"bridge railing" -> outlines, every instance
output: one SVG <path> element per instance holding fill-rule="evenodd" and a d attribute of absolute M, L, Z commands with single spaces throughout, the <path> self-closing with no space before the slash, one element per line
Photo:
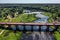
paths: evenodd
<path fill-rule="evenodd" d="M 60 22 L 58 23 L 17 23 L 5 22 L 0 22 L 1 25 L 42 25 L 46 26 L 44 25 L 48 26 L 51 25 L 49 26 L 57 25 L 55 26 L 60 26 Z"/>

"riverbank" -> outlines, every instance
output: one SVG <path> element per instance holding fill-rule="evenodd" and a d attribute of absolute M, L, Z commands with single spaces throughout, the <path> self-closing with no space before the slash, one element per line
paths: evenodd
<path fill-rule="evenodd" d="M 47 12 L 46 11 L 44 15 L 45 15 L 49 17 L 48 22 L 53 22 L 54 18 L 53 20 L 53 17 L 57 17 L 57 15 L 56 14 L 52 15 L 54 14 Z M 60 31 L 59 30 L 60 28 L 58 28 L 58 30 L 53 33 L 54 35 L 55 40 L 60 40 Z M 51 26 L 51 28 L 54 28 L 54 26 Z"/>
<path fill-rule="evenodd" d="M 1 40 L 20 40 L 21 36 L 22 38 L 23 33 L 18 31 L 8 30 L 4 30 L 3 34 L 1 31 L 3 30 L 2 28 L 0 31 L 1 32 L 0 39 Z M 36 18 L 34 15 L 35 14 L 30 15 L 24 14 L 19 14 L 18 17 L 12 18 L 11 19 L 10 23 L 11 22 L 31 22 L 37 19 Z M 9 19 L 6 19 L 2 18 L 1 20 L 0 18 L 0 22 L 9 22 Z M 15 28 L 13 27 L 12 25 L 13 29 Z M 1 25 L 0 24 L 0 26 L 1 26 Z M 6 29 L 6 26 L 5 27 Z"/>
<path fill-rule="evenodd" d="M 29 34 L 28 33 L 24 33 L 22 39 L 20 40 L 54 40 L 53 34 L 51 34 L 48 32 L 47 34 L 46 30 L 47 26 L 43 26 L 41 27 L 41 31 L 40 32 L 38 31 L 39 27 L 40 26 L 34 26 L 33 29 L 36 30 Z M 35 15 L 38 19 L 33 22 L 41 22 L 45 23 L 49 20 L 46 20 L 49 18 L 46 16 L 42 14 L 44 13 L 40 12 L 35 13 L 37 12 L 33 12 L 37 15 Z M 27 14 L 29 14 L 28 12 Z M 30 12 L 30 14 L 31 14 L 31 13 Z M 28 34 L 28 35 L 27 36 L 27 34 Z"/>

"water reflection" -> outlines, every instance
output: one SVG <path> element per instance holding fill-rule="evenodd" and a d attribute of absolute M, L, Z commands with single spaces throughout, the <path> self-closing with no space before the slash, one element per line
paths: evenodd
<path fill-rule="evenodd" d="M 40 30 L 39 29 L 39 26 L 33 26 L 33 30 L 36 31 Z"/>
<path fill-rule="evenodd" d="M 41 26 L 41 31 L 46 31 L 47 27 L 48 26 Z"/>
<path fill-rule="evenodd" d="M 24 30 L 24 26 L 20 25 L 18 27 L 19 30 Z"/>
<path fill-rule="evenodd" d="M 49 29 L 50 32 L 54 30 L 55 28 L 54 29 L 50 28 Z"/>
<path fill-rule="evenodd" d="M 25 26 L 25 28 L 28 32 L 28 29 L 30 31 L 31 30 L 31 26 Z"/>
<path fill-rule="evenodd" d="M 13 25 L 11 25 L 12 30 L 16 30 L 16 27 Z"/>
<path fill-rule="evenodd" d="M 24 31 L 24 30 L 29 31 L 33 30 L 31 31 L 42 31 L 46 32 L 47 31 L 45 30 L 49 31 L 50 32 L 54 30 L 56 28 L 53 29 L 49 27 L 50 28 L 47 30 L 47 27 L 48 26 L 32 26 L 28 25 L 24 26 L 22 25 L 18 25 L 16 29 L 16 26 L 11 26 L 12 31 L 13 30 L 17 30 L 18 29 L 20 31 Z M 25 30 L 24 28 L 25 26 Z"/>

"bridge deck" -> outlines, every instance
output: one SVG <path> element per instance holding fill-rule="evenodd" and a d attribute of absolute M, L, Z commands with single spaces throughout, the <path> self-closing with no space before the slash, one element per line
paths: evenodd
<path fill-rule="evenodd" d="M 1 25 L 46 25 L 47 26 L 52 25 L 50 26 L 57 25 L 58 26 L 59 25 L 60 27 L 60 22 L 58 23 L 17 23 L 5 22 L 0 22 Z"/>

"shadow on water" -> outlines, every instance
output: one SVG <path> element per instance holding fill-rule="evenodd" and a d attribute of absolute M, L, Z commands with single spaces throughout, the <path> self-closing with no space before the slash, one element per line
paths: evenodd
<path fill-rule="evenodd" d="M 48 28 L 43 29 L 43 27 L 36 26 L 30 27 L 32 26 L 24 26 L 26 27 L 23 26 L 19 27 L 21 26 L 17 27 L 19 26 L 15 27 L 7 27 L 7 28 L 0 26 L 0 29 L 8 30 L 19 31 L 25 32 L 23 31 L 27 32 L 31 31 L 32 32 L 52 32 L 57 31 L 58 27 L 56 27 L 53 29 L 46 27 Z"/>

